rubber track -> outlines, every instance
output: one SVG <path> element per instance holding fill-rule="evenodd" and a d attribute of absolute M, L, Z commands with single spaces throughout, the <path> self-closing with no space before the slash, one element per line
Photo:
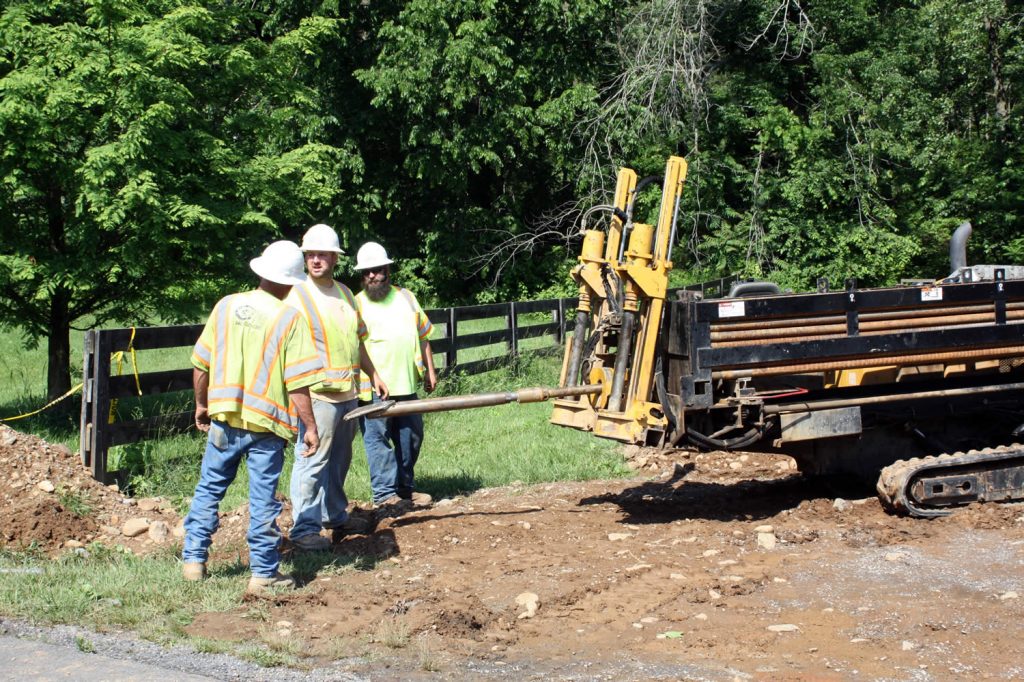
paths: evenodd
<path fill-rule="evenodd" d="M 976 464 L 987 464 L 1017 457 L 1024 457 L 1024 445 L 1014 444 L 1008 446 L 1004 446 L 898 461 L 886 467 L 881 471 L 876 487 L 883 505 L 894 512 L 925 518 L 945 516 L 951 514 L 955 507 L 948 506 L 938 507 L 922 506 L 913 501 L 908 493 L 910 486 L 918 474 L 956 468 Z"/>

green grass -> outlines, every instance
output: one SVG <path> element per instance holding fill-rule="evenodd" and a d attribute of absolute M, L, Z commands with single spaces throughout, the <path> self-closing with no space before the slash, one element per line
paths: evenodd
<path fill-rule="evenodd" d="M 425 441 L 417 467 L 417 488 L 438 498 L 516 482 L 528 483 L 615 477 L 628 474 L 614 443 L 580 432 L 548 425 L 549 403 L 523 404 L 425 415 Z M 193 494 L 205 441 L 197 434 L 148 441 L 113 449 L 109 466 L 130 470 L 131 490 L 138 496 L 162 496 L 184 506 L 183 501 Z M 513 367 L 468 377 L 457 376 L 444 380 L 435 394 L 446 395 L 496 391 L 519 387 L 556 384 L 560 365 L 559 358 L 527 356 Z M 345 490 L 351 500 L 367 501 L 371 498 L 368 467 L 360 436 L 354 442 L 352 463 Z M 244 464 L 226 496 L 223 509 L 231 509 L 246 501 L 248 480 Z M 287 492 L 294 449 L 289 445 L 279 489 Z"/>

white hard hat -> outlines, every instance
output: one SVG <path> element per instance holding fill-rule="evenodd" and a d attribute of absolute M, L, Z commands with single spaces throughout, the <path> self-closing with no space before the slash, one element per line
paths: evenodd
<path fill-rule="evenodd" d="M 283 285 L 295 285 L 303 283 L 306 279 L 304 271 L 304 260 L 302 252 L 294 242 L 283 240 L 274 242 L 265 248 L 261 256 L 254 258 L 250 261 L 250 266 L 253 271 L 262 278 Z"/>
<path fill-rule="evenodd" d="M 315 251 L 343 253 L 340 245 L 338 236 L 334 229 L 325 224 L 316 224 L 309 228 L 304 235 L 301 247 L 302 252 Z"/>
<path fill-rule="evenodd" d="M 363 270 L 376 268 L 384 265 L 388 265 L 394 263 L 389 258 L 383 246 L 375 242 L 367 242 L 357 251 L 357 262 L 355 266 L 355 270 Z"/>

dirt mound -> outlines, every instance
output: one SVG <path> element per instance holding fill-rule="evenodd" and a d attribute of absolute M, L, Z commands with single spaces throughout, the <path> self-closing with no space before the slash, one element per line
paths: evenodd
<path fill-rule="evenodd" d="M 137 553 L 151 551 L 174 541 L 180 518 L 167 502 L 159 498 L 133 499 L 122 494 L 115 485 L 105 486 L 94 480 L 77 455 L 64 446 L 50 444 L 40 438 L 0 425 L 0 511 L 4 519 L 0 536 L 0 547 L 21 551 L 35 549 L 51 555 L 64 550 L 75 550 L 95 541 L 110 545 L 119 544 Z"/>

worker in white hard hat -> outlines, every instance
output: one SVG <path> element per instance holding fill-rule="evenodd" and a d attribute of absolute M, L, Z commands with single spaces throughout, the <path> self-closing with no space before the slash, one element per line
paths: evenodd
<path fill-rule="evenodd" d="M 308 389 L 323 379 L 323 365 L 300 313 L 283 302 L 293 287 L 305 281 L 302 253 L 294 242 L 278 241 L 269 245 L 249 266 L 261 278 L 257 289 L 224 297 L 215 306 L 192 353 L 196 427 L 208 435 L 200 476 L 184 525 L 183 574 L 186 580 L 204 580 L 209 548 L 218 525 L 218 508 L 244 457 L 248 467 L 250 524 L 247 537 L 251 575 L 246 591 L 259 594 L 272 588 L 294 588 L 294 579 L 278 571 L 281 534 L 276 522 L 283 505 L 274 497 L 284 461 L 285 446 L 303 425 L 303 446 L 314 451 L 320 444 Z"/>
<path fill-rule="evenodd" d="M 421 383 L 428 394 L 434 390 L 437 380 L 429 338 L 434 328 L 411 291 L 391 284 L 390 267 L 393 263 L 382 245 L 369 241 L 358 250 L 355 269 L 361 274 L 363 288 L 356 298 L 368 335 L 365 344 L 370 357 L 389 388 L 392 401 L 416 399 L 417 388 Z M 360 419 L 369 468 L 374 504 L 382 509 L 400 512 L 415 506 L 429 506 L 432 501 L 430 494 L 416 490 L 414 470 L 421 449 L 424 432 L 422 414 L 379 419 Z M 379 401 L 385 397 L 375 391 L 368 380 L 361 384 L 360 402 Z"/>
<path fill-rule="evenodd" d="M 366 330 L 356 306 L 355 298 L 347 286 L 332 277 L 341 249 L 337 233 L 328 225 L 318 224 L 308 228 L 301 245 L 309 278 L 293 288 L 286 302 L 301 312 L 324 366 L 324 380 L 310 388 L 313 412 L 320 438 L 319 448 L 307 449 L 300 443 L 296 448 L 290 484 L 293 524 L 289 539 L 298 550 L 322 552 L 348 535 L 368 532 L 371 525 L 368 520 L 349 513 L 344 486 L 351 462 L 356 422 L 343 420 L 346 414 L 356 408 L 360 369 L 366 372 L 378 392 L 387 395 L 387 386 L 380 378 L 363 344 Z M 331 532 L 331 539 L 320 533 L 325 529 Z"/>

